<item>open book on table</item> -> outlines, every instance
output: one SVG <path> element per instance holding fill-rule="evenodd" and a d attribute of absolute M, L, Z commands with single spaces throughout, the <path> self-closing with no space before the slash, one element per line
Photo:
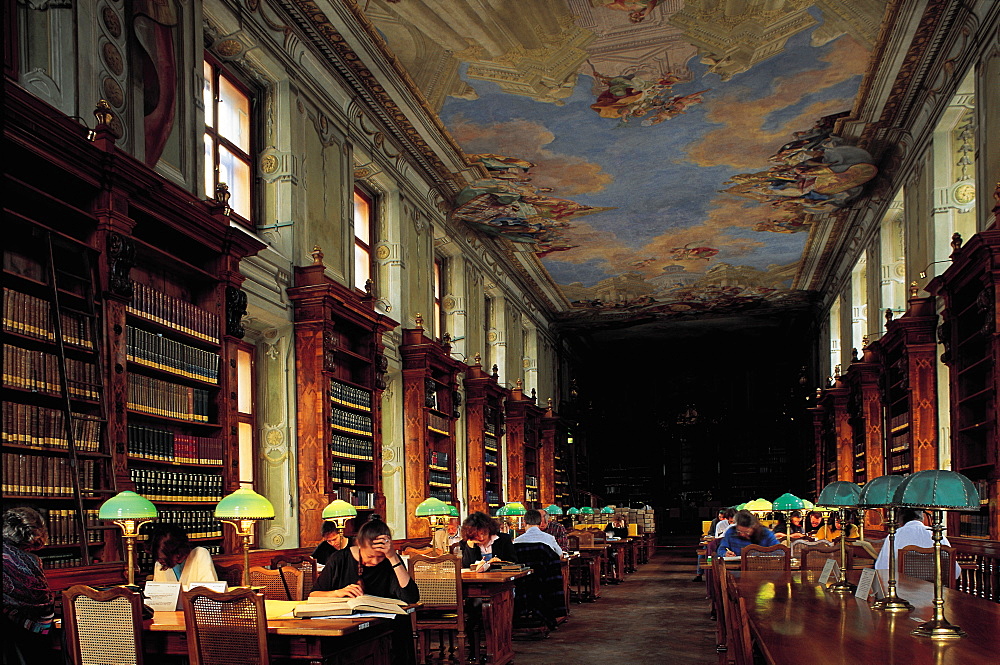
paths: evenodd
<path fill-rule="evenodd" d="M 300 618 L 335 616 L 344 616 L 356 613 L 380 613 L 405 615 L 406 611 L 401 608 L 407 603 L 396 599 L 370 595 L 363 595 L 358 597 L 348 598 L 318 597 L 310 596 L 305 603 L 297 604 L 293 612 L 293 616 Z"/>

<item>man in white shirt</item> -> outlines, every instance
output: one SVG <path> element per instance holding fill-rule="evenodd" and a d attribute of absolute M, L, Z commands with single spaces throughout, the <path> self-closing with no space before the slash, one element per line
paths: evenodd
<path fill-rule="evenodd" d="M 723 518 L 719 520 L 714 533 L 714 538 L 720 538 L 724 536 L 726 531 L 732 526 L 735 516 L 736 511 L 729 507 L 723 515 Z"/>
<path fill-rule="evenodd" d="M 543 517 L 541 511 L 532 509 L 526 511 L 524 518 L 525 524 L 529 526 L 524 533 L 517 537 L 514 541 L 515 543 L 536 542 L 540 542 L 549 546 L 559 557 L 563 557 L 563 551 L 553 536 L 541 530 Z"/>
<path fill-rule="evenodd" d="M 923 521 L 923 512 L 910 508 L 905 508 L 898 511 L 897 522 L 898 526 L 895 535 L 895 544 L 897 568 L 898 574 L 899 550 L 910 545 L 933 548 L 932 530 Z M 888 539 L 886 539 L 875 563 L 875 568 L 888 570 L 888 558 L 889 554 Z M 950 545 L 947 538 L 942 536 L 941 545 L 946 546 Z M 957 563 L 955 572 L 959 571 Z"/>

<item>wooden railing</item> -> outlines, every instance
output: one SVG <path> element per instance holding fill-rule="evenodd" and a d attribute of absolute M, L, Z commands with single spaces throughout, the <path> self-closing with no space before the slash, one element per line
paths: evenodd
<path fill-rule="evenodd" d="M 958 563 L 964 564 L 961 576 L 957 581 L 957 588 L 967 593 L 1000 603 L 1000 542 L 994 541 L 954 537 L 949 539 L 951 545 L 956 549 Z"/>

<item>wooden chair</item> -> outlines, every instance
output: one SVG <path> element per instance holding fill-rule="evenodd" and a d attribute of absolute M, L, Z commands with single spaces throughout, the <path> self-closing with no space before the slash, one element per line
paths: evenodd
<path fill-rule="evenodd" d="M 64 590 L 62 596 L 66 646 L 70 662 L 74 665 L 112 664 L 117 665 L 143 665 L 142 628 L 142 599 L 140 594 L 123 587 L 116 587 L 101 591 L 85 585 L 76 585 Z"/>
<path fill-rule="evenodd" d="M 430 637 L 435 631 L 439 632 L 439 657 L 445 659 L 445 648 L 444 631 L 449 633 L 449 657 L 457 651 L 458 663 L 462 665 L 466 664 L 466 630 L 461 571 L 461 558 L 450 555 L 432 556 L 414 554 L 409 557 L 408 572 L 419 588 L 421 607 L 416 611 L 415 621 L 418 638 L 418 662 L 428 663 L 431 647 Z"/>
<path fill-rule="evenodd" d="M 267 642 L 267 623 L 264 605 L 264 596 L 248 588 L 243 587 L 223 593 L 214 592 L 203 587 L 198 587 L 182 594 L 182 603 L 185 619 L 190 665 L 267 665 L 271 662 Z"/>
<path fill-rule="evenodd" d="M 898 571 L 903 575 L 931 582 L 935 580 L 934 559 L 934 548 L 911 545 L 901 548 L 898 552 Z M 955 548 L 948 546 L 941 546 L 942 583 L 949 588 L 955 588 L 956 577 L 955 564 Z"/>
<path fill-rule="evenodd" d="M 744 571 L 779 570 L 790 571 L 790 550 L 787 546 L 779 544 L 767 547 L 751 544 L 742 548 L 740 570 Z"/>
<path fill-rule="evenodd" d="M 841 549 L 838 545 L 814 544 L 809 547 L 804 547 L 799 550 L 800 554 L 800 570 L 822 570 L 825 565 L 827 560 L 832 559 L 836 561 L 839 567 L 843 570 L 845 566 L 841 556 Z M 848 561 L 850 561 L 850 553 L 848 549 Z"/>
<path fill-rule="evenodd" d="M 594 547 L 594 536 L 592 532 L 582 531 L 574 531 L 567 534 L 570 550 L 577 550 L 581 547 Z"/>
<path fill-rule="evenodd" d="M 801 552 L 804 547 L 812 547 L 818 544 L 827 545 L 833 545 L 832 541 L 822 540 L 815 540 L 811 537 L 807 539 L 797 539 L 792 542 L 791 547 L 791 555 L 793 559 L 801 559 Z"/>
<path fill-rule="evenodd" d="M 726 592 L 723 597 L 724 613 L 728 619 L 727 634 L 727 649 L 726 653 L 729 660 L 737 665 L 754 665 L 753 650 L 745 601 L 739 594 L 734 579 L 729 571 L 725 571 L 726 579 L 723 583 Z"/>
<path fill-rule="evenodd" d="M 252 587 L 262 587 L 265 599 L 278 600 L 290 600 L 301 601 L 303 597 L 303 572 L 297 568 L 290 566 L 286 566 L 275 569 L 271 569 L 253 565 L 249 570 L 250 582 Z"/>
<path fill-rule="evenodd" d="M 273 568 L 294 567 L 302 572 L 302 597 L 306 599 L 311 592 L 318 576 L 318 563 L 311 555 L 277 555 L 271 558 L 270 567 Z"/>
<path fill-rule="evenodd" d="M 242 573 L 243 569 L 242 564 L 238 563 L 227 566 L 214 565 L 218 581 L 226 581 L 229 588 L 242 586 Z"/>
<path fill-rule="evenodd" d="M 712 563 L 712 586 L 711 593 L 716 622 L 717 644 L 716 649 L 719 656 L 719 665 L 728 665 L 729 661 L 727 635 L 729 617 L 725 608 L 726 602 L 724 598 L 728 592 L 729 574 L 725 567 L 724 558 L 715 556 Z"/>
<path fill-rule="evenodd" d="M 878 555 L 872 544 L 867 541 L 858 540 L 853 542 L 847 542 L 847 549 L 851 568 L 856 569 L 873 568 Z"/>

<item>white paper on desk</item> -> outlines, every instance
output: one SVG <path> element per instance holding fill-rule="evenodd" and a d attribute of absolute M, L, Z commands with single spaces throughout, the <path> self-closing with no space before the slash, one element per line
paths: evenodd
<path fill-rule="evenodd" d="M 875 569 L 862 569 L 861 574 L 855 594 L 856 597 L 866 601 L 872 590 L 873 583 L 875 580 Z"/>
<path fill-rule="evenodd" d="M 223 580 L 224 581 L 214 581 L 192 582 L 184 584 L 182 589 L 185 591 L 189 591 L 193 588 L 202 587 L 217 592 L 223 593 L 227 591 L 227 582 Z"/>
<path fill-rule="evenodd" d="M 388 613 L 370 612 L 356 612 L 349 615 L 343 615 L 332 617 L 338 619 L 349 618 L 353 619 L 358 618 L 371 618 L 394 619 L 400 615 Z"/>
<path fill-rule="evenodd" d="M 822 585 L 827 584 L 833 576 L 839 579 L 839 567 L 837 563 L 834 559 L 828 559 L 825 563 L 818 581 Z"/>
<path fill-rule="evenodd" d="M 886 596 L 881 575 L 876 569 L 876 573 L 873 585 L 873 589 L 875 596 L 875 600 L 883 600 Z"/>
<path fill-rule="evenodd" d="M 155 611 L 168 611 L 172 612 L 178 610 L 179 595 L 182 585 L 178 582 L 145 582 L 144 593 L 146 597 L 144 603 Z"/>

